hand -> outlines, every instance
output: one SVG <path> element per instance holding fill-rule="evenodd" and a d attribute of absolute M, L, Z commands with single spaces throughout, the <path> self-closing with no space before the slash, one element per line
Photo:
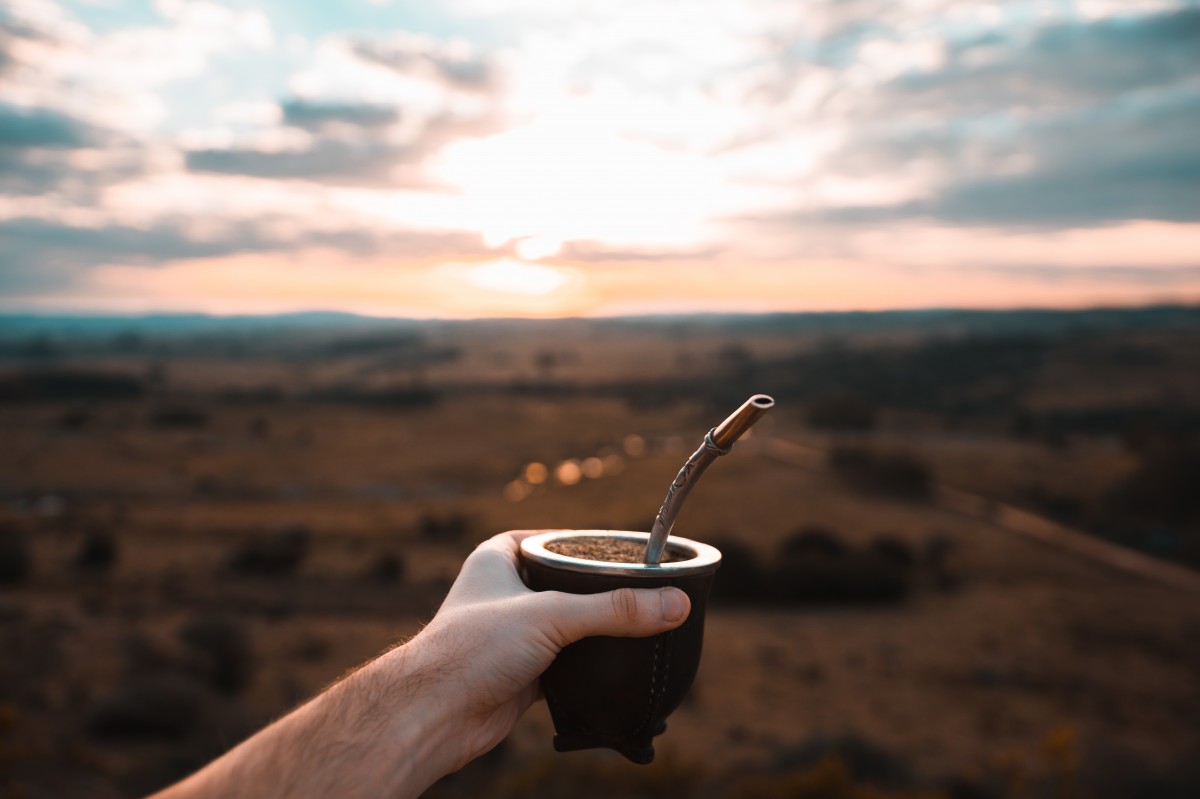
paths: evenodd
<path fill-rule="evenodd" d="M 538 695 L 538 679 L 563 647 L 588 635 L 645 637 L 678 627 L 691 611 L 687 594 L 675 588 L 626 590 L 590 595 L 530 591 L 517 575 L 519 541 L 540 531 L 523 531 L 500 534 L 481 544 L 465 561 L 459 576 L 433 621 L 407 647 L 446 677 L 440 684 L 448 701 L 456 704 L 462 750 L 451 772 L 499 744 Z"/>
<path fill-rule="evenodd" d="M 593 595 L 532 592 L 518 576 L 518 543 L 533 531 L 500 534 L 481 544 L 468 558 L 437 615 L 418 636 L 374 660 L 187 779 L 159 794 L 159 799 L 231 796 L 279 797 L 368 796 L 416 797 L 439 778 L 496 746 L 538 695 L 538 678 L 564 646 L 589 635 L 644 637 L 679 627 L 691 609 L 687 595 L 675 588 L 625 590 Z"/>

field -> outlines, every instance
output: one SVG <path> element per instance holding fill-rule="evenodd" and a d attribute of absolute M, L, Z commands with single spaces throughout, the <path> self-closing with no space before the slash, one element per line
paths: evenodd
<path fill-rule="evenodd" d="M 696 687 L 659 741 L 656 764 L 638 768 L 607 752 L 554 755 L 548 713 L 536 706 L 498 750 L 432 789 L 433 796 L 1098 797 L 1200 795 L 1200 364 L 1200 309 L 1159 308 L 1127 311 L 897 314 L 421 323 L 337 317 L 0 320 L 0 748 L 0 796 L 125 796 L 148 792 L 184 775 L 430 619 L 470 548 L 503 529 L 566 527 L 647 529 L 673 475 L 706 431 L 755 391 L 773 394 L 779 406 L 702 479 L 676 529 L 725 551 Z"/>

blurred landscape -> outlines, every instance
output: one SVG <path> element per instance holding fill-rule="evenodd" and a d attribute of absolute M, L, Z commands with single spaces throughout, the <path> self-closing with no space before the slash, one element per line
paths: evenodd
<path fill-rule="evenodd" d="M 429 620 L 470 548 L 500 530 L 557 527 L 647 529 L 672 477 L 708 429 L 756 391 L 774 395 L 779 407 L 702 480 L 675 532 L 720 546 L 725 556 L 708 622 L 704 659 L 692 695 L 672 717 L 655 765 L 637 768 L 608 751 L 554 755 L 547 711 L 538 705 L 495 752 L 434 787 L 430 796 L 929 797 L 1194 797 L 1200 794 L 1200 307 L 1156 307 L 1131 310 L 853 313 L 464 321 L 385 320 L 337 314 L 222 317 L 0 317 L 0 672 L 0 796 L 132 796 L 178 779 Z"/>

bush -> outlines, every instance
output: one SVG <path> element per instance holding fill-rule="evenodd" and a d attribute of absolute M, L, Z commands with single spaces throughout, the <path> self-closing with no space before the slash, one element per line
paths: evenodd
<path fill-rule="evenodd" d="M 471 528 L 470 521 L 464 514 L 452 513 L 441 516 L 430 513 L 422 515 L 418 521 L 418 532 L 422 538 L 433 541 L 450 542 L 458 541 L 465 537 Z"/>
<path fill-rule="evenodd" d="M 284 527 L 274 534 L 264 538 L 253 539 L 238 547 L 231 556 L 229 562 L 230 569 L 241 574 L 260 576 L 280 576 L 294 573 L 308 555 L 310 544 L 310 534 L 307 528 L 301 525 L 290 525 Z"/>
<path fill-rule="evenodd" d="M 867 493 L 913 501 L 928 500 L 932 494 L 933 484 L 932 473 L 928 465 L 912 454 L 904 452 L 877 453 L 861 447 L 837 447 L 830 453 L 829 463 L 833 471 L 851 488 Z"/>
<path fill-rule="evenodd" d="M 713 599 L 719 603 L 740 603 L 760 601 L 765 597 L 764 588 L 767 582 L 766 570 L 752 550 L 745 545 L 727 538 L 712 539 L 712 543 L 722 554 L 722 560 L 711 589 Z"/>
<path fill-rule="evenodd" d="M 105 531 L 95 530 L 88 533 L 85 537 L 76 558 L 76 565 L 80 570 L 100 573 L 109 571 L 116 563 L 118 556 L 118 549 L 117 544 L 113 537 Z"/>
<path fill-rule="evenodd" d="M 768 578 L 771 592 L 778 601 L 788 604 L 844 602 L 855 603 L 894 602 L 904 598 L 909 590 L 908 565 L 900 565 L 873 547 L 862 550 L 849 547 L 831 530 L 820 527 L 803 528 L 782 543 L 774 566 Z"/>
<path fill-rule="evenodd" d="M 1200 493 L 1195 489 L 1200 483 L 1200 446 L 1183 441 L 1147 450 L 1136 469 L 1102 496 L 1095 519 L 1085 521 L 1090 528 L 1105 536 L 1132 547 L 1157 555 L 1200 566 Z"/>
<path fill-rule="evenodd" d="M 218 617 L 195 618 L 181 628 L 179 637 L 190 652 L 189 666 L 195 675 L 211 686 L 227 693 L 236 693 L 248 684 L 252 675 L 253 659 L 249 635 L 243 625 L 235 620 Z"/>
<path fill-rule="evenodd" d="M 770 562 L 764 563 L 745 545 L 728 539 L 713 541 L 722 554 L 722 564 L 713 582 L 712 597 L 718 604 L 757 603 L 787 605 L 834 603 L 887 603 L 903 600 L 910 590 L 910 572 L 913 560 L 911 550 L 902 542 L 881 538 L 865 549 L 855 549 L 843 542 L 835 531 L 819 526 L 807 526 L 784 540 Z"/>
<path fill-rule="evenodd" d="M 204 709 L 210 697 L 201 685 L 190 679 L 177 675 L 159 675 L 132 679 L 120 686 L 111 696 L 96 703 L 83 715 L 84 730 L 93 737 L 105 739 L 166 739 L 178 740 L 187 738 L 200 727 Z"/>
<path fill-rule="evenodd" d="M 367 571 L 367 576 L 374 581 L 383 584 L 393 584 L 403 579 L 406 571 L 406 563 L 403 557 L 394 553 L 382 553 L 374 559 Z"/>
<path fill-rule="evenodd" d="M 845 555 L 847 547 L 838 537 L 836 532 L 828 528 L 817 525 L 809 525 L 801 528 L 783 542 L 780 549 L 780 554 L 784 558 L 815 556 L 838 557 Z"/>
<path fill-rule="evenodd" d="M 146 390 L 142 381 L 134 376 L 112 372 L 81 370 L 33 370 L 0 377 L 0 402 L 44 401 L 96 399 L 122 399 L 142 397 Z"/>
<path fill-rule="evenodd" d="M 59 428 L 64 430 L 77 431 L 85 429 L 92 423 L 93 419 L 92 415 L 89 411 L 81 409 L 73 409 L 62 414 L 58 419 L 57 423 Z"/>
<path fill-rule="evenodd" d="M 784 604 L 862 603 L 866 604 L 899 602 L 907 596 L 909 588 L 907 575 L 892 564 L 870 553 L 851 552 L 839 557 L 816 557 L 791 559 L 779 565 L 771 579 L 774 593 Z"/>
<path fill-rule="evenodd" d="M 911 546 L 899 537 L 885 534 L 881 534 L 873 539 L 869 548 L 870 552 L 900 569 L 908 570 L 913 566 L 916 559 Z"/>
<path fill-rule="evenodd" d="M 808 409 L 807 420 L 809 425 L 815 428 L 837 431 L 867 431 L 875 428 L 877 411 L 873 403 L 859 396 L 844 394 L 819 399 L 812 403 Z"/>
<path fill-rule="evenodd" d="M 0 585 L 9 584 L 14 584 L 24 581 L 29 575 L 31 568 L 31 557 L 27 537 L 12 524 L 0 524 Z"/>
<path fill-rule="evenodd" d="M 1177 524 L 1200 520 L 1200 447 L 1183 443 L 1159 448 L 1145 455 L 1138 467 L 1130 476 L 1108 493 L 1105 502 L 1112 512 L 1140 519 Z"/>
<path fill-rule="evenodd" d="M 210 421 L 209 414 L 198 409 L 182 406 L 166 406 L 157 409 L 150 416 L 151 425 L 160 429 L 197 430 L 206 428 Z"/>

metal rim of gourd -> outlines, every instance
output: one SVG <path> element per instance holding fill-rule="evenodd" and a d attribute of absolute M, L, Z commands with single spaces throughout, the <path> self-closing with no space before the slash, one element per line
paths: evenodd
<path fill-rule="evenodd" d="M 665 562 L 654 565 L 582 559 L 560 554 L 547 549 L 545 545 L 550 541 L 589 537 L 609 537 L 632 542 L 644 547 L 649 538 L 649 533 L 632 531 L 594 530 L 572 530 L 541 533 L 525 539 L 520 543 L 522 553 L 528 560 L 561 570 L 584 573 L 638 576 L 682 576 L 712 572 L 721 562 L 721 553 L 714 547 L 682 537 L 670 536 L 667 542 L 668 550 L 689 553 L 693 556 L 681 561 Z"/>

